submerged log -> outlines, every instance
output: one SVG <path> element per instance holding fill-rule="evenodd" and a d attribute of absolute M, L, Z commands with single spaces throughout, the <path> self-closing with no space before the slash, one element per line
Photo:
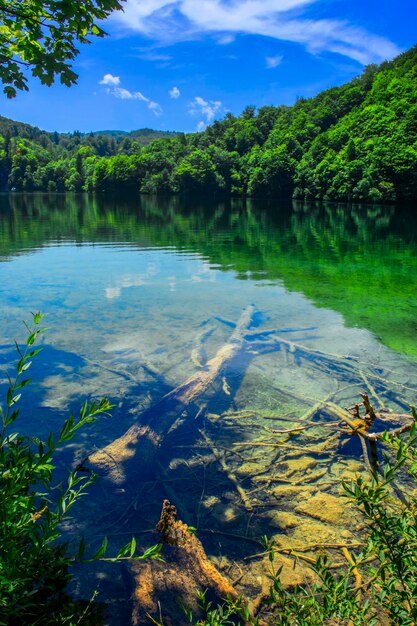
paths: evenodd
<path fill-rule="evenodd" d="M 120 485 L 125 482 L 128 471 L 128 466 L 134 459 L 145 466 L 153 460 L 158 449 L 167 434 L 175 427 L 176 423 L 196 418 L 201 412 L 202 407 L 207 400 L 206 396 L 219 380 L 224 389 L 223 377 L 228 368 L 244 348 L 245 334 L 252 324 L 256 309 L 251 305 L 244 310 L 227 343 L 222 346 L 214 357 L 209 361 L 204 369 L 197 372 L 162 398 L 154 405 L 145 411 L 138 420 L 125 434 L 102 449 L 95 452 L 88 457 L 87 463 L 95 469 L 107 473 L 113 482 Z"/>
<path fill-rule="evenodd" d="M 134 590 L 132 596 L 132 622 L 134 626 L 149 624 L 152 617 L 167 626 L 184 626 L 189 623 L 181 606 L 189 607 L 197 618 L 199 611 L 197 593 L 206 592 L 206 601 L 212 601 L 215 605 L 222 604 L 227 596 L 237 600 L 238 595 L 231 584 L 214 566 L 209 560 L 200 541 L 190 530 L 188 526 L 176 519 L 176 508 L 165 499 L 160 520 L 156 528 L 161 535 L 161 542 L 165 544 L 162 551 L 162 555 L 166 562 L 151 560 L 132 563 L 130 570 L 134 579 Z"/>

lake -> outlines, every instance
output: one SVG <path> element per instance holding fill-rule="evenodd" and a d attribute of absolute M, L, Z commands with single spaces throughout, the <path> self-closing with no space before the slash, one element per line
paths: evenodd
<path fill-rule="evenodd" d="M 349 407 L 361 400 L 360 393 L 367 393 L 374 407 L 391 410 L 377 427 L 389 425 L 415 401 L 417 385 L 417 212 L 410 207 L 243 201 L 211 202 L 207 200 L 144 197 L 131 199 L 69 195 L 11 195 L 0 195 L 0 291 L 1 295 L 0 362 L 10 370 L 17 357 L 12 340 L 26 337 L 21 320 L 30 321 L 30 311 L 42 310 L 48 330 L 42 341 L 44 347 L 33 368 L 34 381 L 22 398 L 21 430 L 44 438 L 85 400 L 107 396 L 115 406 L 110 417 L 103 417 L 60 452 L 60 465 L 76 464 L 121 437 L 148 409 L 191 376 L 207 371 L 207 363 L 227 345 L 245 315 L 250 317 L 241 334 L 236 356 L 194 403 L 198 409 L 187 421 L 187 411 L 165 429 L 160 447 L 151 464 L 128 465 L 122 480 L 103 477 L 65 527 L 69 537 L 83 530 L 95 546 L 106 533 L 114 551 L 134 532 L 143 546 L 149 545 L 164 497 L 175 503 L 183 520 L 193 526 L 219 569 L 236 581 L 240 592 L 254 598 L 266 588 L 264 556 L 257 542 L 263 534 L 274 537 L 282 551 L 292 549 L 311 559 L 316 545 L 352 544 L 361 536 L 362 525 L 341 496 L 340 483 L 368 470 L 359 439 L 345 433 L 334 407 Z M 99 586 L 104 596 L 113 600 L 112 624 L 121 623 L 127 588 L 117 564 L 81 572 L 76 592 Z M 282 556 L 283 576 L 294 583 L 307 576 L 307 562 Z"/>

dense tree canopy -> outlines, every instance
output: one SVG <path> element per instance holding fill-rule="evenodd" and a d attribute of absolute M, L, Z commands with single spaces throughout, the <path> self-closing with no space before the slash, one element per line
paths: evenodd
<path fill-rule="evenodd" d="M 120 0 L 84 0 L 80 2 L 73 0 L 0 0 L 0 79 L 4 85 L 4 93 L 10 98 L 16 96 L 17 90 L 27 90 L 27 73 L 29 72 L 44 84 L 51 85 L 58 75 L 62 84 L 69 86 L 76 82 L 77 75 L 71 68 L 71 62 L 78 53 L 77 45 L 89 42 L 88 36 L 102 37 L 106 34 L 96 22 L 107 17 L 111 12 L 122 8 Z"/>
<path fill-rule="evenodd" d="M 248 106 L 238 118 L 230 113 L 200 133 L 159 133 L 146 129 L 129 133 L 110 131 L 87 135 L 50 133 L 0 117 L 0 189 L 66 191 L 122 191 L 158 194 L 188 193 L 282 197 L 350 201 L 390 202 L 417 199 L 417 47 L 380 66 L 368 66 L 361 75 L 343 86 L 327 90 L 310 99 L 299 99 L 294 106 L 264 107 L 257 110 Z"/>

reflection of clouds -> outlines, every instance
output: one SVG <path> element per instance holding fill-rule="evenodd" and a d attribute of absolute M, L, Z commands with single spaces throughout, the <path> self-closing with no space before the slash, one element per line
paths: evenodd
<path fill-rule="evenodd" d="M 169 291 L 171 292 L 175 292 L 176 290 L 176 276 L 169 276 L 168 279 Z"/>
<path fill-rule="evenodd" d="M 146 284 L 147 279 L 151 278 L 158 274 L 160 270 L 158 264 L 154 262 L 149 262 L 146 268 L 146 272 L 143 274 L 125 274 L 115 280 L 116 285 L 105 288 L 105 297 L 108 299 L 112 299 L 120 297 L 122 289 L 134 287 L 140 287 Z"/>
<path fill-rule="evenodd" d="M 207 261 L 204 261 L 196 272 L 192 274 L 191 279 L 192 282 L 216 282 L 216 272 L 212 269 Z"/>
<path fill-rule="evenodd" d="M 112 337 L 111 341 L 103 345 L 101 349 L 103 353 L 109 353 L 120 359 L 138 360 L 143 358 L 141 345 L 145 342 L 140 333 L 129 333 L 129 336 L 121 335 L 116 338 L 116 339 Z"/>
<path fill-rule="evenodd" d="M 163 270 L 168 268 L 162 268 L 162 275 L 160 264 L 153 262 L 149 262 L 144 273 L 136 274 L 126 273 L 114 279 L 112 285 L 105 288 L 105 297 L 110 300 L 121 297 L 123 289 L 134 288 L 150 285 L 156 286 L 160 281 L 162 287 L 168 286 L 169 292 L 176 292 L 179 284 L 190 281 L 196 283 L 216 281 L 216 271 L 212 269 L 207 261 L 202 261 L 198 265 L 186 266 L 185 271 L 179 276 L 173 275 L 169 275 Z M 158 275 L 159 279 L 154 278 Z M 170 267 L 168 271 L 173 270 Z"/>
<path fill-rule="evenodd" d="M 144 285 L 146 281 L 146 276 L 139 274 L 128 274 L 123 276 L 116 281 L 116 286 L 112 287 L 105 288 L 105 297 L 108 299 L 114 299 L 120 297 L 122 289 L 133 287 L 139 287 Z"/>
<path fill-rule="evenodd" d="M 116 298 L 120 296 L 121 290 L 119 287 L 113 287 L 115 288 L 110 287 L 105 289 L 105 297 L 108 299 L 112 299 Z"/>
<path fill-rule="evenodd" d="M 73 379 L 69 371 L 63 375 L 59 374 L 46 377 L 40 384 L 44 392 L 44 396 L 42 400 L 41 406 L 53 409 L 60 409 L 67 408 L 69 403 L 86 395 L 86 379 L 82 381 Z"/>
<path fill-rule="evenodd" d="M 159 271 L 159 270 L 157 266 L 154 262 L 149 262 L 147 268 L 147 275 L 151 277 L 152 276 L 156 275 Z"/>
<path fill-rule="evenodd" d="M 144 285 L 145 283 L 144 277 L 141 275 L 127 275 L 121 278 L 120 284 L 121 288 L 123 288 L 136 287 Z"/>

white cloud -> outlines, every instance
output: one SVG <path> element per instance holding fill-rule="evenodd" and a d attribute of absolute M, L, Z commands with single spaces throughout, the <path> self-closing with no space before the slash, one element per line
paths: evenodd
<path fill-rule="evenodd" d="M 222 35 L 217 38 L 217 40 L 216 40 L 219 45 L 227 45 L 233 43 L 235 40 L 235 36 L 230 34 L 225 34 L 227 35 Z"/>
<path fill-rule="evenodd" d="M 197 125 L 197 132 L 204 131 L 208 124 L 213 121 L 215 117 L 224 112 L 222 102 L 218 100 L 213 100 L 207 101 L 197 95 L 192 102 L 188 106 L 189 113 L 192 115 L 197 115 L 206 119 L 200 120 Z"/>
<path fill-rule="evenodd" d="M 159 104 L 159 103 L 152 101 L 148 101 L 148 107 L 154 114 L 158 116 L 162 115 L 163 111 L 162 107 Z"/>
<path fill-rule="evenodd" d="M 266 68 L 271 69 L 275 68 L 281 64 L 283 60 L 283 56 L 281 55 L 276 55 L 278 56 L 266 57 L 265 61 L 266 63 Z"/>
<path fill-rule="evenodd" d="M 120 84 L 120 78 L 117 76 L 113 76 L 113 75 L 109 73 L 104 75 L 102 80 L 98 82 L 100 83 L 98 84 L 116 87 Z"/>
<path fill-rule="evenodd" d="M 181 93 L 178 87 L 174 86 L 170 91 L 169 89 L 169 94 L 171 98 L 176 99 L 180 97 Z"/>
<path fill-rule="evenodd" d="M 149 101 L 142 93 L 138 92 L 131 92 L 124 88 L 119 87 L 115 87 L 111 92 L 115 97 L 125 100 L 131 100 L 131 99 L 149 102 Z"/>
<path fill-rule="evenodd" d="M 157 116 L 161 115 L 163 112 L 162 108 L 158 103 L 151 100 L 138 91 L 133 92 L 123 87 L 120 87 L 120 78 L 113 76 L 107 73 L 99 83 L 100 84 L 107 86 L 106 93 L 122 100 L 138 100 L 146 103 L 148 108 Z"/>
<path fill-rule="evenodd" d="M 196 96 L 193 101 L 189 105 L 189 110 L 190 114 L 195 115 L 204 116 L 206 121 L 201 121 L 198 123 L 197 130 L 203 130 L 216 116 L 222 112 L 222 102 L 218 100 L 207 101 L 200 97 L 201 96 Z"/>
<path fill-rule="evenodd" d="M 380 61 L 394 56 L 400 52 L 399 48 L 386 38 L 376 35 L 345 20 L 333 19 L 314 19 L 305 17 L 305 10 L 310 5 L 325 4 L 325 0 L 235 0 L 231 2 L 227 0 L 127 0 L 123 12 L 116 12 L 114 19 L 121 23 L 125 30 L 139 32 L 159 41 L 173 41 L 188 40 L 206 34 L 218 35 L 218 43 L 230 43 L 231 38 L 240 33 L 266 36 L 270 38 L 302 44 L 311 53 L 332 52 L 354 59 L 363 64 Z"/>
<path fill-rule="evenodd" d="M 152 51 L 146 51 L 139 55 L 140 59 L 149 61 L 154 62 L 167 62 L 171 60 L 172 60 L 172 56 L 165 54 L 156 53 Z"/>

